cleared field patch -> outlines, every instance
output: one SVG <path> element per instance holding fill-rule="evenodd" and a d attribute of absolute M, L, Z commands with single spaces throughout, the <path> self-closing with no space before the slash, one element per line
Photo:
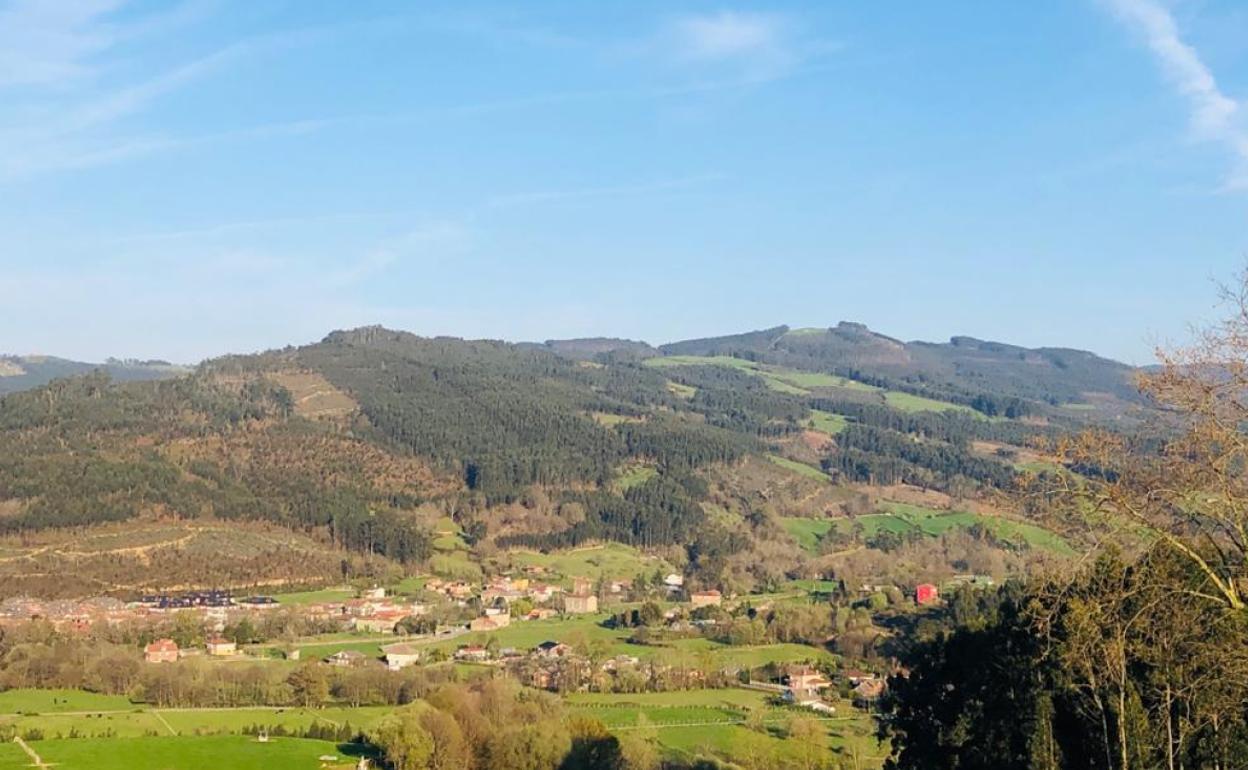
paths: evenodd
<path fill-rule="evenodd" d="M 830 482 L 830 477 L 822 471 L 809 465 L 795 461 L 773 454 L 768 454 L 767 459 L 777 465 L 806 477 L 819 481 Z"/>
<path fill-rule="evenodd" d="M 668 381 L 666 384 L 667 389 L 675 395 L 686 399 L 691 398 L 696 394 L 697 390 L 695 387 L 672 381 Z"/>
<path fill-rule="evenodd" d="M 359 406 L 349 395 L 335 387 L 318 372 L 280 372 L 269 375 L 270 379 L 291 392 L 295 414 L 311 419 L 335 419 L 345 417 L 355 412 Z"/>
<path fill-rule="evenodd" d="M 657 470 L 653 467 L 641 464 L 629 464 L 620 469 L 619 475 L 616 479 L 614 485 L 618 491 L 625 491 L 646 482 L 657 474 Z"/>
<path fill-rule="evenodd" d="M 848 424 L 847 418 L 842 415 L 824 411 L 813 409 L 811 411 L 811 422 L 816 430 L 833 435 L 840 433 Z"/>
<path fill-rule="evenodd" d="M 798 544 L 803 549 L 810 552 L 817 550 L 819 540 L 835 525 L 833 520 L 790 517 L 780 519 L 785 530 Z"/>
<path fill-rule="evenodd" d="M 651 367 L 666 368 L 682 366 L 697 366 L 714 365 L 738 369 L 761 377 L 769 387 L 777 391 L 797 395 L 808 395 L 809 391 L 805 388 L 797 385 L 785 378 L 777 375 L 773 370 L 758 363 L 727 356 L 693 356 L 679 355 L 658 357 L 647 359 L 643 364 Z"/>
<path fill-rule="evenodd" d="M 645 422 L 645 418 L 640 416 L 624 415 L 602 412 L 592 412 L 588 415 L 601 425 L 609 427 L 625 423 Z"/>
<path fill-rule="evenodd" d="M 937 400 L 897 391 L 886 391 L 884 395 L 885 403 L 891 407 L 906 412 L 914 412 L 931 411 L 940 412 L 957 411 L 983 417 L 980 413 L 966 406 Z"/>

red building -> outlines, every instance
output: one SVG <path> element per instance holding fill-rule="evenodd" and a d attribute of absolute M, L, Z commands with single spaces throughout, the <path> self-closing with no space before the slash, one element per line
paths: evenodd
<path fill-rule="evenodd" d="M 933 603 L 939 599 L 939 593 L 938 589 L 934 584 L 927 583 L 916 585 L 915 594 L 915 599 L 917 604 L 921 606 Z"/>
<path fill-rule="evenodd" d="M 173 640 L 166 638 L 153 641 L 145 647 L 145 660 L 150 663 L 176 662 L 178 660 L 179 652 L 178 646 Z"/>

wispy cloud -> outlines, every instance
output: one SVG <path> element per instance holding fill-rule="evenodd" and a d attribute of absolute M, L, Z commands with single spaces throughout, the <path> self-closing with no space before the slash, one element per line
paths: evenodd
<path fill-rule="evenodd" d="M 115 26 L 107 22 L 107 16 L 121 6 L 125 0 L 16 0 L 0 8 L 0 87 L 60 85 L 69 80 L 83 77 L 90 72 L 89 60 L 114 44 L 118 35 Z"/>
<path fill-rule="evenodd" d="M 675 21 L 672 28 L 680 54 L 692 59 L 711 60 L 735 59 L 764 56 L 770 57 L 787 56 L 786 24 L 781 17 L 774 15 L 722 11 L 714 14 L 684 17 Z"/>
<path fill-rule="evenodd" d="M 838 50 L 840 45 L 811 37 L 796 18 L 776 13 L 762 13 L 722 10 L 716 12 L 675 17 L 662 27 L 653 45 L 675 61 L 687 65 L 735 67 L 755 77 L 773 77 L 794 69 L 811 59 Z"/>
<path fill-rule="evenodd" d="M 1142 35 L 1170 81 L 1189 103 L 1192 129 L 1196 137 L 1204 141 L 1215 141 L 1224 144 L 1235 156 L 1235 167 L 1226 184 L 1227 189 L 1248 189 L 1248 128 L 1245 124 L 1243 107 L 1221 90 L 1213 73 L 1194 48 L 1183 40 L 1174 17 L 1169 9 L 1156 0 L 1108 0 L 1110 7 L 1121 21 Z"/>
<path fill-rule="evenodd" d="M 193 144 L 196 138 L 116 130 L 125 118 L 148 110 L 157 100 L 185 88 L 246 57 L 316 38 L 323 30 L 299 29 L 242 39 L 162 68 L 152 66 L 145 75 L 118 82 L 116 65 L 144 41 L 168 34 L 207 15 L 216 4 L 211 0 L 189 0 L 160 12 L 130 13 L 131 0 L 16 0 L 7 6 L 0 0 L 0 182 L 19 180 L 36 174 L 101 166 Z"/>

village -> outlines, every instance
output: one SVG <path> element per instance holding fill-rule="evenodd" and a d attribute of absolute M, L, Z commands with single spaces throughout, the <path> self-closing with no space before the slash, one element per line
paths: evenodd
<path fill-rule="evenodd" d="M 847 669 L 814 646 L 753 644 L 737 648 L 722 643 L 723 627 L 765 615 L 780 602 L 806 597 L 727 596 L 716 588 L 688 589 L 680 573 L 656 574 L 648 579 L 562 578 L 537 568 L 478 582 L 429 577 L 401 595 L 380 586 L 313 592 L 303 595 L 234 595 L 224 591 L 142 595 L 130 601 L 102 596 L 79 601 L 42 601 L 21 597 L 0 602 L 0 627 L 37 622 L 72 635 L 87 635 L 101 628 L 123 631 L 142 642 L 143 660 L 154 667 L 195 658 L 220 663 L 268 660 L 320 664 L 332 670 L 373 668 L 391 672 L 446 662 L 509 675 L 528 687 L 557 692 L 637 693 L 733 687 L 761 690 L 777 701 L 832 715 L 844 701 L 867 710 L 885 692 L 889 664 Z M 907 602 L 920 609 L 941 602 L 940 588 L 927 583 L 914 586 Z M 713 640 L 719 654 L 668 654 Z M 626 634 L 610 644 L 590 638 L 602 628 Z M 865 583 L 860 590 L 868 605 L 887 587 Z"/>

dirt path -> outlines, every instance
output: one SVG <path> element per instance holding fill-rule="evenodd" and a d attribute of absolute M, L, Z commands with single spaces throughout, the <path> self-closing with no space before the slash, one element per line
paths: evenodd
<path fill-rule="evenodd" d="M 13 739 L 31 759 L 35 766 L 39 768 L 48 768 L 52 766 L 45 763 L 42 759 L 19 735 Z"/>
<path fill-rule="evenodd" d="M 179 734 L 158 710 L 153 710 L 152 712 L 165 728 L 169 730 L 170 734 L 175 736 Z"/>

